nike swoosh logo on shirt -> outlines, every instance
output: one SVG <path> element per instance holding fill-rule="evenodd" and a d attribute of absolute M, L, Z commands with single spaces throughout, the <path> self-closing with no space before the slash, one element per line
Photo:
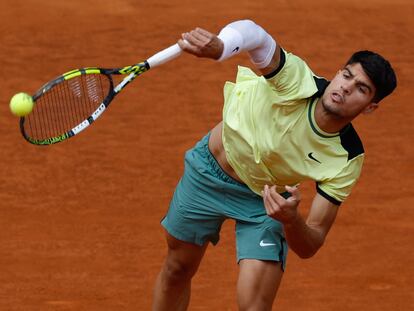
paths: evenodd
<path fill-rule="evenodd" d="M 314 161 L 315 161 L 321 164 L 323 162 L 321 162 L 314 157 L 313 157 L 312 153 L 314 152 L 310 152 L 308 155 L 308 157 Z"/>

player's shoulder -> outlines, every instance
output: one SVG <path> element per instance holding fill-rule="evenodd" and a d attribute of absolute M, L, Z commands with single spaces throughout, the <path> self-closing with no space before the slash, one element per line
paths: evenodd
<path fill-rule="evenodd" d="M 318 134 L 322 140 L 325 144 L 330 146 L 329 150 L 329 154 L 333 156 L 332 160 L 335 161 L 341 157 L 345 162 L 343 163 L 349 162 L 354 159 L 360 156 L 363 156 L 365 152 L 362 140 L 358 134 L 352 123 L 348 124 L 337 133 L 329 135 L 329 137 L 327 133 L 323 132 L 315 125 L 315 121 L 312 119 L 310 119 L 310 123 L 314 133 Z M 336 151 L 333 153 L 331 152 Z"/>
<path fill-rule="evenodd" d="M 269 80 L 273 79 L 277 79 L 284 74 L 289 73 L 294 73 L 292 74 L 298 73 L 311 72 L 311 70 L 306 62 L 302 58 L 295 54 L 280 47 L 279 63 L 276 69 L 268 74 L 264 75 L 265 78 Z"/>
<path fill-rule="evenodd" d="M 293 100 L 299 100 L 312 97 L 323 92 L 329 82 L 325 79 L 315 74 L 303 59 L 290 52 L 285 51 L 284 49 L 280 49 L 280 62 L 278 68 L 270 74 L 264 76 L 267 82 L 278 96 L 290 101 Z"/>
<path fill-rule="evenodd" d="M 365 153 L 364 148 L 362 141 L 359 136 L 357 132 L 351 123 L 350 123 L 342 129 L 339 134 L 341 144 L 343 148 L 347 151 L 348 155 L 348 161 L 349 161 Z"/>

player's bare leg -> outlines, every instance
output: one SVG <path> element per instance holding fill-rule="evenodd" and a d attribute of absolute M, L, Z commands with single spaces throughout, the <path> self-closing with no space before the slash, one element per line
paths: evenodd
<path fill-rule="evenodd" d="M 166 237 L 168 246 L 168 254 L 161 271 L 157 278 L 154 291 L 153 311 L 181 311 L 186 310 L 189 304 L 191 288 L 191 280 L 198 268 L 207 247 L 208 243 L 203 246 L 199 246 L 181 241 L 174 238 L 170 234 L 166 233 Z"/>
<path fill-rule="evenodd" d="M 245 259 L 240 261 L 239 266 L 239 274 L 237 286 L 238 303 L 240 311 L 270 311 L 282 278 L 283 274 L 280 263 L 272 261 L 263 261 L 251 259 Z"/>

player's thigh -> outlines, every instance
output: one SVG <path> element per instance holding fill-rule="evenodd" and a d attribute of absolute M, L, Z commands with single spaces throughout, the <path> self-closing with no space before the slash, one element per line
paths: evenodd
<path fill-rule="evenodd" d="M 206 243 L 202 246 L 195 244 L 179 240 L 174 237 L 165 230 L 166 239 L 168 247 L 168 252 L 166 260 L 164 269 L 169 277 L 178 278 L 190 278 L 194 275 L 198 268 L 206 250 L 208 243 Z"/>
<path fill-rule="evenodd" d="M 272 310 L 272 305 L 283 276 L 282 263 L 275 261 L 267 261 L 252 259 L 242 259 L 239 264 L 239 274 L 237 286 L 237 293 L 239 306 L 240 310 Z"/>

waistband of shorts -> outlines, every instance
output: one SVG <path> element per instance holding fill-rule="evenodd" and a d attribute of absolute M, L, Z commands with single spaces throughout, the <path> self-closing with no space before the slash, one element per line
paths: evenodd
<path fill-rule="evenodd" d="M 244 187 L 248 188 L 247 185 L 236 180 L 227 174 L 221 167 L 211 152 L 208 146 L 208 144 L 211 133 L 209 132 L 202 140 L 202 147 L 211 166 L 212 170 L 216 173 L 218 178 L 219 178 L 225 182 Z"/>

